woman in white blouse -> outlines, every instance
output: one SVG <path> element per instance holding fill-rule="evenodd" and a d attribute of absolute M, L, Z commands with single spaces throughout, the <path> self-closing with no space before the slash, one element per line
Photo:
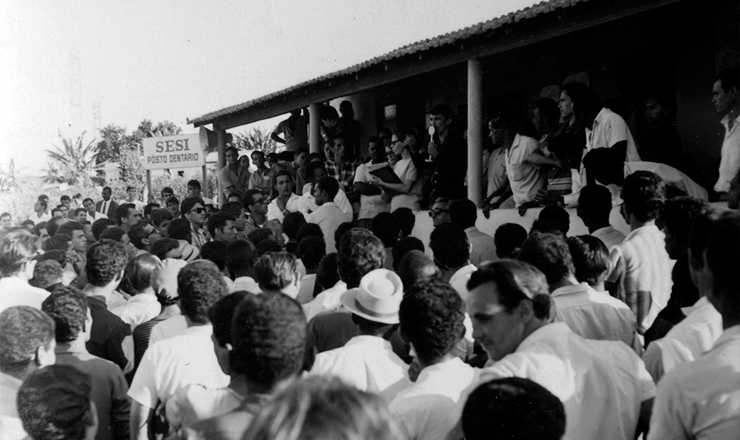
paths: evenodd
<path fill-rule="evenodd" d="M 400 158 L 393 166 L 394 171 L 401 181 L 401 183 L 388 183 L 378 179 L 373 180 L 373 185 L 380 187 L 388 197 L 392 197 L 390 204 L 390 213 L 401 207 L 408 207 L 414 214 L 420 210 L 420 202 L 422 194 L 423 176 L 413 163 L 410 150 L 408 143 L 409 138 L 404 132 L 397 132 L 392 135 L 391 143 L 392 153 Z"/>

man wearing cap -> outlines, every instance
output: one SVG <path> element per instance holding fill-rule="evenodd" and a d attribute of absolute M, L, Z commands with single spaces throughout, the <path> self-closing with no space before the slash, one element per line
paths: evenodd
<path fill-rule="evenodd" d="M 346 345 L 317 355 L 311 372 L 314 375 L 334 375 L 363 391 L 378 393 L 406 378 L 408 367 L 393 351 L 390 342 L 382 338 L 399 320 L 398 312 L 403 294 L 403 287 L 399 277 L 394 273 L 385 269 L 378 269 L 368 273 L 362 278 L 359 288 L 347 290 L 340 299 L 342 305 L 352 313 L 352 319 L 359 329 L 359 335 L 349 340 Z"/>

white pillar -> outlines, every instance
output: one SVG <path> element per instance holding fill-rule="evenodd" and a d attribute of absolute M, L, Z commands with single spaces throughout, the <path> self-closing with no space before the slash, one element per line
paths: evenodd
<path fill-rule="evenodd" d="M 320 126 L 321 122 L 320 115 L 320 107 L 318 103 L 311 103 L 309 109 L 309 149 L 310 153 L 320 153 L 322 148 L 321 141 Z"/>
<path fill-rule="evenodd" d="M 482 81 L 483 73 L 479 59 L 469 59 L 468 64 L 467 111 L 467 147 L 468 155 L 467 188 L 468 198 L 480 207 L 482 200 L 482 169 L 480 165 L 482 158 L 482 128 L 483 124 L 482 115 Z"/>
<path fill-rule="evenodd" d="M 219 207 L 225 203 L 226 199 L 222 185 L 220 177 L 220 171 L 225 165 L 225 156 L 226 134 L 225 130 L 216 127 L 214 123 L 214 130 L 217 136 L 217 150 L 218 154 L 217 163 L 217 170 L 218 191 Z"/>

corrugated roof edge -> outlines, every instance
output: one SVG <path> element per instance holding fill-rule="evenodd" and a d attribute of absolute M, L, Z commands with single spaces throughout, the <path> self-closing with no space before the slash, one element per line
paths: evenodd
<path fill-rule="evenodd" d="M 254 99 L 209 113 L 193 119 L 187 119 L 187 123 L 201 125 L 210 123 L 221 117 L 230 115 L 266 101 L 295 91 L 310 85 L 342 76 L 349 75 L 392 59 L 398 58 L 416 53 L 432 48 L 444 46 L 494 30 L 508 24 L 515 23 L 560 9 L 569 7 L 590 0 L 546 0 L 526 8 L 452 32 L 406 45 L 385 54 L 332 73 L 324 75 Z"/>

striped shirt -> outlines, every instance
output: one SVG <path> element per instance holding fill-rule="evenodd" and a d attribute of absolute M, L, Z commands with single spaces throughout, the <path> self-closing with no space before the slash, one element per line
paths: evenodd
<path fill-rule="evenodd" d="M 674 262 L 670 260 L 665 249 L 665 236 L 655 225 L 648 225 L 634 230 L 625 238 L 624 242 L 611 248 L 610 261 L 611 272 L 607 277 L 606 281 L 618 284 L 617 298 L 625 302 L 632 310 L 637 318 L 639 334 L 643 334 L 653 323 L 657 315 L 666 305 L 670 296 L 672 284 L 671 272 Z"/>

